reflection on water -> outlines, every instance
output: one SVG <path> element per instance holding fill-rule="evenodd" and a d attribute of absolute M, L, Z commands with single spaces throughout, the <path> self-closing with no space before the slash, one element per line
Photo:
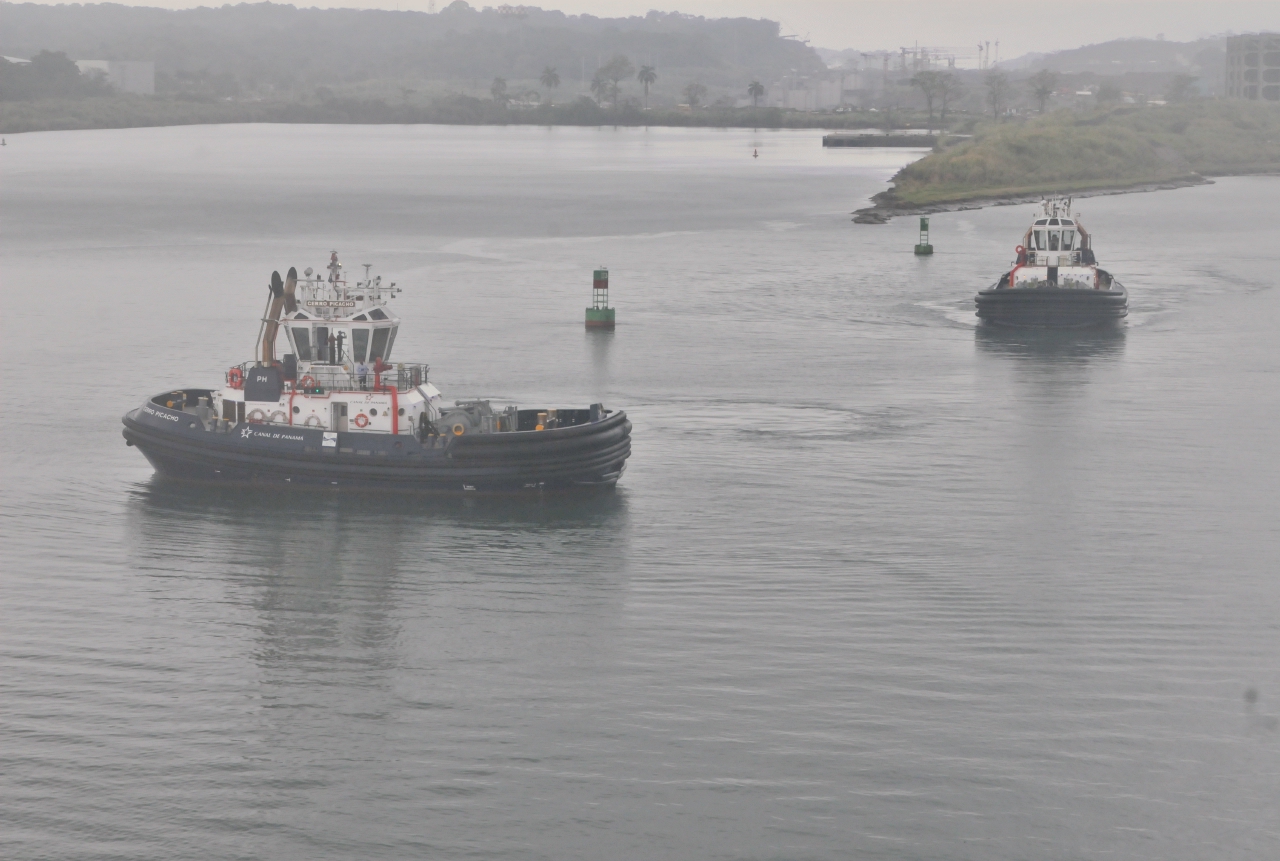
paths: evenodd
<path fill-rule="evenodd" d="M 611 355 L 615 332 L 607 329 L 585 329 L 585 334 L 593 377 L 592 397 L 596 400 L 603 398 L 606 393 L 611 390 L 612 375 L 611 362 Z"/>
<path fill-rule="evenodd" d="M 627 510 L 624 492 L 531 498 L 427 497 L 399 494 L 311 492 L 191 484 L 154 478 L 132 491 L 127 508 L 128 550 L 136 567 L 161 576 L 208 578 L 229 585 L 263 590 L 254 603 L 277 625 L 276 610 L 312 612 L 312 621 L 323 626 L 346 614 L 340 605 L 360 608 L 361 626 L 374 633 L 391 608 L 387 605 L 406 577 L 426 580 L 470 574 L 527 577 L 549 572 L 564 573 L 570 555 L 573 569 L 615 571 L 627 562 Z"/>
<path fill-rule="evenodd" d="M 593 637 L 596 627 L 610 625 L 626 593 L 618 573 L 628 565 L 627 499 L 620 491 L 589 496 L 528 498 L 432 498 L 340 493 L 305 493 L 196 485 L 153 479 L 132 492 L 127 509 L 130 566 L 155 580 L 154 600 L 167 607 L 197 596 L 233 607 L 253 608 L 237 625 L 269 696 L 288 700 L 321 680 L 320 689 L 303 695 L 307 703 L 334 709 L 351 708 L 352 690 L 360 691 L 361 708 L 377 710 L 389 694 L 391 674 L 408 663 L 431 668 L 447 654 L 458 660 L 457 650 L 482 654 L 495 650 L 481 621 L 498 606 L 513 612 L 531 600 L 538 612 L 519 612 L 504 622 L 502 640 L 513 645 L 553 624 L 566 636 Z M 591 614 L 578 612 L 583 601 L 594 606 Z"/>
<path fill-rule="evenodd" d="M 1117 358 L 1124 353 L 1126 330 L 1122 324 L 1088 329 L 1052 329 L 1020 328 L 980 325 L 975 329 L 975 344 L 982 353 L 1027 358 L 1040 358 L 1058 360 L 1108 358 Z"/>
<path fill-rule="evenodd" d="M 274 527 L 306 528 L 322 522 L 332 525 L 376 523 L 383 535 L 409 523 L 419 528 L 425 520 L 471 525 L 499 525 L 554 526 L 577 525 L 617 526 L 617 519 L 626 515 L 625 490 L 621 488 L 592 494 L 549 494 L 537 496 L 447 496 L 357 491 L 334 492 L 328 489 L 298 489 L 256 486 L 249 490 L 242 486 L 180 482 L 155 476 L 132 491 L 130 509 L 155 524 L 180 523 L 184 528 L 221 522 L 233 527 L 251 529 L 258 524 Z"/>
<path fill-rule="evenodd" d="M 630 530 L 625 493 L 514 499 L 294 492 L 192 485 L 153 479 L 133 489 L 126 505 L 128 567 L 140 574 L 156 616 L 183 620 L 197 606 L 184 642 L 205 634 L 205 653 L 187 661 L 195 668 L 187 705 L 208 711 L 209 744 L 223 745 L 236 776 L 240 801 L 256 821 L 236 820 L 227 833 L 258 827 L 262 819 L 289 832 L 329 830 L 374 843 L 382 826 L 371 809 L 411 807 L 426 821 L 473 787 L 479 762 L 487 772 L 507 763 L 502 755 L 486 759 L 487 728 L 538 757 L 546 745 L 517 730 L 535 707 L 616 651 L 628 580 Z M 213 704 L 227 684 L 246 685 L 252 692 L 229 722 Z M 305 823 L 317 807 L 328 811 L 323 826 Z M 351 799 L 380 798 L 372 807 Z"/>

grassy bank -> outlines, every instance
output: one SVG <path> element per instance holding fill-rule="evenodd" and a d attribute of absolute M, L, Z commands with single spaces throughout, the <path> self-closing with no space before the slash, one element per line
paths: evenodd
<path fill-rule="evenodd" d="M 854 129 L 873 127 L 882 119 L 878 114 L 811 114 L 771 108 L 711 108 L 688 111 L 664 109 L 645 110 L 629 104 L 616 109 L 601 107 L 586 97 L 564 104 L 512 109 L 492 100 L 456 95 L 419 103 L 398 103 L 377 99 L 335 98 L 321 102 L 189 100 L 123 95 L 95 98 L 0 102 L 0 133 L 11 134 L 33 131 L 259 122 L 294 123 L 529 125 L 576 125 L 669 126 Z M 899 128 L 923 127 L 926 118 L 901 116 L 895 126 Z"/>
<path fill-rule="evenodd" d="M 928 205 L 976 199 L 1135 186 L 1180 181 L 1203 176 L 1280 171 L 1280 106 L 1243 101 L 1204 101 L 1180 105 L 1117 108 L 1090 114 L 1066 110 L 1019 124 L 1009 123 L 982 126 L 971 141 L 933 153 L 903 169 L 894 178 L 894 188 L 878 198 L 878 205 L 885 208 Z"/>

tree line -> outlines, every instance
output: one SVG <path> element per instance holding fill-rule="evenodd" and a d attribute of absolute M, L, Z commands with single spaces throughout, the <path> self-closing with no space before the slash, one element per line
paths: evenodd
<path fill-rule="evenodd" d="M 447 81 L 456 89 L 472 89 L 481 81 L 535 82 L 545 67 L 556 68 L 563 79 L 579 79 L 584 92 L 604 58 L 628 56 L 640 65 L 664 69 L 663 82 L 697 81 L 711 87 L 728 87 L 754 76 L 773 81 L 787 73 L 818 74 L 826 68 L 814 50 L 795 40 L 782 38 L 777 22 L 739 18 L 711 19 L 658 11 L 626 18 L 600 18 L 525 7 L 476 8 L 457 0 L 435 14 L 381 10 L 317 9 L 267 3 L 171 10 L 107 4 L 3 4 L 4 27 L 0 29 L 0 54 L 27 58 L 42 49 L 64 53 L 74 59 L 148 59 L 156 63 L 158 89 L 201 90 L 212 96 L 298 97 L 322 86 L 335 90 L 366 81 L 385 81 L 419 90 L 414 81 Z M 600 98 L 613 101 L 612 84 L 632 79 L 605 77 L 611 86 Z"/>
<path fill-rule="evenodd" d="M 595 103 L 602 107 L 607 105 L 616 110 L 624 105 L 622 83 L 633 79 L 643 88 L 643 108 L 648 111 L 650 88 L 659 80 L 655 66 L 646 64 L 637 68 L 627 56 L 617 54 L 595 72 L 590 87 Z M 514 94 L 509 88 L 507 78 L 495 76 L 490 87 L 490 94 L 495 102 L 508 105 L 515 101 L 541 103 L 541 94 L 533 90 Z M 699 108 L 705 101 L 708 90 L 704 84 L 694 81 L 686 84 L 681 91 L 689 108 Z M 562 82 L 557 67 L 544 66 L 538 81 L 549 90 L 556 90 Z M 752 80 L 746 90 L 753 103 L 753 108 L 758 108 L 760 99 L 767 92 L 759 80 Z"/>
<path fill-rule="evenodd" d="M 1063 79 L 1059 72 L 1043 68 L 1024 80 L 1016 80 L 1003 70 L 996 68 L 988 71 L 983 78 L 984 101 L 991 111 L 994 120 L 999 121 L 1008 113 L 1010 102 L 1023 90 L 1036 101 L 1040 114 L 1045 112 L 1048 102 L 1060 89 Z M 948 108 L 966 93 L 964 84 L 954 73 L 935 70 L 919 71 L 908 82 L 919 90 L 926 103 L 929 128 L 934 128 L 935 107 L 941 109 L 937 124 L 945 129 Z M 1165 100 L 1171 102 L 1185 102 L 1196 97 L 1195 84 L 1198 78 L 1185 74 L 1176 74 L 1165 88 Z M 1123 97 L 1123 92 L 1114 80 L 1102 80 L 1092 94 L 1100 105 L 1118 103 Z"/>
<path fill-rule="evenodd" d="M 40 51 L 27 63 L 12 63 L 0 57 L 0 101 L 12 101 L 48 98 L 79 98 L 112 94 L 112 88 L 101 74 L 84 75 L 70 58 L 63 52 Z"/>

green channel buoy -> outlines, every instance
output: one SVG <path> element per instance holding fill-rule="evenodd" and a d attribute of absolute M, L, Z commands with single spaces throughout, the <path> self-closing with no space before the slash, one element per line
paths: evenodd
<path fill-rule="evenodd" d="M 585 327 L 592 328 L 613 329 L 615 325 L 615 309 L 609 307 L 608 284 L 608 268 L 601 267 L 593 272 L 592 299 L 593 303 L 591 307 L 586 308 L 585 321 Z"/>
<path fill-rule="evenodd" d="M 915 245 L 914 252 L 917 255 L 931 255 L 933 252 L 933 247 L 929 242 L 929 221 L 927 217 L 920 217 L 920 224 L 918 244 Z"/>

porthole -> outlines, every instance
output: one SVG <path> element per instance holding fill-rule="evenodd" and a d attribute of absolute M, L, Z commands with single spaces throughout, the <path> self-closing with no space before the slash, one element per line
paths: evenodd
<path fill-rule="evenodd" d="M 370 412 L 369 410 L 371 416 L 377 416 L 378 414 L 377 410 L 375 409 L 370 409 Z"/>
<path fill-rule="evenodd" d="M 403 408 L 399 408 L 398 413 L 399 416 L 404 416 L 405 414 L 405 409 Z"/>
<path fill-rule="evenodd" d="M 300 410 L 301 411 L 299 406 L 294 406 L 292 411 L 296 416 L 296 414 L 300 414 Z"/>

